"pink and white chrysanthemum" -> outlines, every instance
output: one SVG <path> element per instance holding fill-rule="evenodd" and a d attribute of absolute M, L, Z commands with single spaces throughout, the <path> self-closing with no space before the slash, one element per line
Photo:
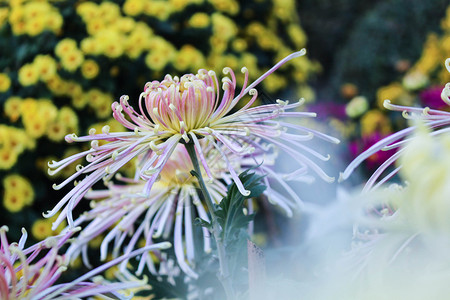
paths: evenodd
<path fill-rule="evenodd" d="M 77 226 L 89 223 L 73 243 L 68 251 L 74 259 L 81 253 L 85 264 L 89 264 L 86 255 L 89 241 L 102 234 L 106 233 L 100 248 L 101 259 L 106 259 L 111 242 L 116 257 L 121 249 L 127 254 L 140 245 L 142 238 L 150 246 L 155 238 L 173 238 L 175 253 L 180 268 L 191 277 L 196 277 L 195 266 L 195 229 L 192 223 L 194 216 L 210 222 L 209 212 L 205 210 L 205 205 L 202 201 L 199 192 L 197 179 L 190 174 L 193 167 L 188 153 L 184 145 L 178 144 L 174 152 L 165 165 L 148 196 L 142 196 L 140 192 L 146 184 L 141 178 L 133 179 L 118 177 L 123 184 L 108 183 L 108 189 L 91 191 L 86 194 L 86 198 L 94 200 L 91 203 L 92 209 L 86 212 L 73 222 Z M 292 216 L 292 211 L 301 208 L 302 202 L 286 182 L 289 178 L 275 173 L 272 169 L 277 154 L 267 150 L 257 149 L 251 156 L 243 157 L 228 153 L 234 169 L 240 172 L 253 166 L 255 172 L 267 174 L 265 178 L 267 188 L 265 193 L 270 202 L 284 210 L 288 216 Z M 205 159 L 210 167 L 212 180 L 205 182 L 214 203 L 218 204 L 228 191 L 226 185 L 234 182 L 226 164 L 222 162 L 220 151 L 215 148 L 210 141 L 203 139 L 199 141 L 204 151 Z M 145 254 L 141 256 L 136 274 L 141 274 L 145 266 L 154 274 L 159 273 L 150 255 Z M 203 239 L 203 251 L 208 254 L 211 250 L 210 232 L 202 226 L 202 235 L 197 237 Z M 310 177 L 297 174 L 295 181 L 308 181 Z M 270 186 L 273 180 L 283 188 L 280 192 Z M 229 150 L 222 144 L 223 153 Z M 122 265 L 122 271 L 125 271 L 125 261 Z M 249 212 L 253 209 L 249 201 Z"/>
<path fill-rule="evenodd" d="M 407 144 L 410 139 L 409 137 L 419 125 L 417 123 L 421 123 L 427 127 L 434 130 L 430 133 L 432 136 L 441 134 L 450 131 L 450 112 L 443 110 L 437 110 L 426 107 L 425 108 L 394 105 L 389 100 L 385 100 L 384 105 L 389 110 L 402 112 L 403 117 L 416 123 L 411 126 L 405 129 L 399 131 L 381 140 L 362 153 L 350 163 L 341 175 L 339 180 L 344 180 L 348 178 L 357 167 L 366 159 L 378 151 L 384 151 L 394 149 L 398 150 L 382 164 L 371 176 L 365 185 L 364 191 L 376 188 L 390 179 L 399 172 L 402 166 L 398 166 L 388 174 L 379 180 L 383 173 L 389 167 L 394 164 L 397 160 L 408 148 Z M 445 104 L 450 106 L 450 83 L 447 83 L 441 93 L 441 97 Z M 445 62 L 446 69 L 450 72 L 450 57 Z"/>
<path fill-rule="evenodd" d="M 125 282 L 107 283 L 97 280 L 91 282 L 86 280 L 90 279 L 114 265 L 129 257 L 123 256 L 94 269 L 71 282 L 55 284 L 63 272 L 67 270 L 69 261 L 65 254 L 59 254 L 61 248 L 73 234 L 72 230 L 58 236 L 52 237 L 26 248 L 25 244 L 27 237 L 26 229 L 22 229 L 22 236 L 18 243 L 9 243 L 5 233 L 9 230 L 3 225 L 0 229 L 0 296 L 1 300 L 16 299 L 44 300 L 55 299 L 81 299 L 86 297 L 107 294 L 113 295 L 119 299 L 127 299 L 124 295 L 117 293 L 117 291 L 136 287 L 143 284 L 139 282 Z M 150 250 L 169 247 L 169 243 L 162 243 L 130 253 L 131 257 Z"/>
<path fill-rule="evenodd" d="M 80 176 L 88 174 L 50 211 L 44 216 L 49 217 L 62 210 L 54 226 L 58 225 L 66 216 L 70 226 L 74 226 L 72 211 L 92 186 L 101 179 L 108 180 L 123 166 L 132 159 L 140 155 L 146 156 L 139 168 L 139 177 L 146 182 L 141 192 L 143 196 L 147 196 L 173 152 L 179 143 L 193 143 L 197 154 L 207 177 L 212 178 L 211 169 L 204 157 L 204 153 L 199 140 L 206 137 L 219 152 L 240 192 L 246 196 L 250 193 L 244 188 L 230 160 L 222 149 L 223 145 L 232 153 L 239 156 L 250 156 L 257 146 L 266 143 L 278 147 L 295 161 L 300 173 L 311 170 L 324 180 L 332 182 L 334 178 L 330 177 L 312 160 L 311 156 L 324 160 L 329 159 L 301 143 L 316 136 L 335 143 L 339 140 L 290 122 L 287 118 L 315 117 L 315 113 L 292 111 L 302 105 L 302 101 L 290 104 L 286 101 L 277 100 L 275 104 L 252 107 L 258 96 L 255 87 L 268 76 L 291 59 L 305 54 L 305 49 L 287 56 L 254 82 L 249 84 L 248 70 L 243 67 L 244 81 L 242 90 L 237 94 L 237 80 L 231 68 L 225 68 L 224 73 L 230 76 L 222 78 L 223 95 L 221 97 L 219 80 L 213 71 L 199 70 L 197 74 L 186 74 L 181 77 L 166 75 L 163 81 L 154 81 L 147 83 L 139 99 L 137 110 L 129 104 L 127 96 L 122 96 L 119 102 L 112 103 L 113 117 L 131 131 L 111 133 L 106 126 L 102 133 L 95 134 L 95 130 L 91 130 L 88 136 L 79 137 L 73 134 L 65 137 L 68 142 L 91 142 L 92 149 L 80 153 L 58 162 L 49 163 L 49 173 L 54 174 L 78 159 L 85 156 L 89 164 L 78 168 L 77 172 L 58 185 L 53 186 L 58 190 Z M 251 97 L 249 101 L 236 110 L 237 106 L 248 93 Z M 99 140 L 109 142 L 99 146 Z"/>
<path fill-rule="evenodd" d="M 71 256 L 75 257 L 81 252 L 84 263 L 88 264 L 87 258 L 85 254 L 86 248 L 90 240 L 103 233 L 107 233 L 103 240 L 100 248 L 102 261 L 107 258 L 109 244 L 113 243 L 114 255 L 126 244 L 124 252 L 129 253 L 137 247 L 141 239 L 145 239 L 145 245 L 153 245 L 153 239 L 161 237 L 166 240 L 173 232 L 173 242 L 176 256 L 181 269 L 189 275 L 195 277 L 195 273 L 192 269 L 194 262 L 194 230 L 192 222 L 194 215 L 208 221 L 210 220 L 207 212 L 199 197 L 197 189 L 197 179 L 190 174 L 193 167 L 184 145 L 178 144 L 172 156 L 167 162 L 160 174 L 160 178 L 154 185 L 148 196 L 143 196 L 141 192 L 146 183 L 141 179 L 131 179 L 118 176 L 118 179 L 124 184 L 114 184 L 110 182 L 107 190 L 97 190 L 87 193 L 86 198 L 94 200 L 91 203 L 92 209 L 86 212 L 74 222 L 76 226 L 89 222 L 69 249 Z M 214 202 L 218 203 L 226 195 L 227 187 L 216 177 L 220 174 L 218 164 L 214 164 L 215 157 L 210 152 L 206 159 L 214 166 L 212 170 L 214 178 L 206 184 Z M 151 256 L 147 253 L 141 256 L 137 271 L 140 275 L 146 265 L 153 274 L 158 274 Z M 203 243 L 205 252 L 211 252 L 211 242 L 207 228 L 202 228 Z M 121 265 L 125 267 L 126 263 Z"/>

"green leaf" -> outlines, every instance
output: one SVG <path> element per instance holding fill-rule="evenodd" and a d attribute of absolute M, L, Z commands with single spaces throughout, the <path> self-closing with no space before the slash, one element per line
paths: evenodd
<path fill-rule="evenodd" d="M 194 225 L 201 226 L 206 228 L 210 230 L 212 229 L 212 224 L 209 222 L 200 218 L 195 218 Z"/>
<path fill-rule="evenodd" d="M 247 199 L 260 196 L 266 188 L 261 182 L 262 176 L 256 175 L 248 170 L 240 174 L 239 178 L 243 184 L 245 189 L 250 191 L 250 195 L 245 196 L 240 193 L 235 183 L 228 186 L 228 191 L 227 196 L 223 198 L 219 205 L 217 205 L 215 213 L 218 221 L 222 229 L 221 236 L 223 242 L 226 250 L 229 266 L 233 279 L 235 285 L 240 285 L 245 284 L 247 277 L 240 267 L 247 265 L 246 259 L 247 257 L 247 239 L 249 238 L 247 230 L 249 222 L 253 220 L 254 214 L 249 215 L 244 213 L 244 203 Z"/>

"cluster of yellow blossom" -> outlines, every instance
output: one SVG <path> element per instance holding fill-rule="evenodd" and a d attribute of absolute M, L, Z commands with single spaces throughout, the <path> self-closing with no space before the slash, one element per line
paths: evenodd
<path fill-rule="evenodd" d="M 48 99 L 41 99 L 27 98 L 23 99 L 16 97 L 9 97 L 5 103 L 5 114 L 10 120 L 14 122 L 21 118 L 26 133 L 29 138 L 36 139 L 46 136 L 53 141 L 62 141 L 65 135 L 74 132 L 78 132 L 78 118 L 74 111 L 69 107 L 66 106 L 59 109 Z"/>
<path fill-rule="evenodd" d="M 34 139 L 30 139 L 25 131 L 22 129 L 1 124 L 0 127 L 0 169 L 9 169 L 16 163 L 19 156 L 23 152 L 28 149 L 35 149 L 35 143 Z"/>
<path fill-rule="evenodd" d="M 4 25 L 5 21 L 1 22 L 5 18 L 1 18 L 5 13 L 9 13 L 8 21 L 14 34 L 17 35 L 26 34 L 31 36 L 35 36 L 46 30 L 48 30 L 58 34 L 63 24 L 63 19 L 59 11 L 47 2 L 43 1 L 31 1 L 27 2 L 19 1 L 10 1 L 10 8 L 3 8 L 2 13 L 0 11 L 0 25 Z"/>
<path fill-rule="evenodd" d="M 184 24 L 173 24 L 173 30 L 181 30 L 180 26 L 196 29 L 211 28 L 212 33 L 209 37 L 210 52 L 206 54 L 189 44 L 184 44 L 177 49 L 174 45 L 163 37 L 158 35 L 145 23 L 141 21 L 137 21 L 132 17 L 143 16 L 154 17 L 160 21 L 165 21 L 172 14 L 180 12 L 187 6 L 193 4 L 200 5 L 205 3 L 200 0 L 174 0 L 166 2 L 161 1 L 126 0 L 122 7 L 112 2 L 97 3 L 86 1 L 77 6 L 77 12 L 85 24 L 88 35 L 80 41 L 80 48 L 84 55 L 104 55 L 112 59 L 116 59 L 124 55 L 134 60 L 144 53 L 146 66 L 157 74 L 170 64 L 178 71 L 195 71 L 201 67 L 207 67 L 219 72 L 226 66 L 233 68 L 244 66 L 253 70 L 251 75 L 253 80 L 267 70 L 258 66 L 256 57 L 248 51 L 250 46 L 257 46 L 264 51 L 274 53 L 273 63 L 277 62 L 288 54 L 305 46 L 307 37 L 299 25 L 295 12 L 295 1 L 274 1 L 274 5 L 277 9 L 269 15 L 269 22 L 251 22 L 243 28 L 238 28 L 237 24 L 233 17 L 238 13 L 240 8 L 239 3 L 233 0 L 213 0 L 207 1 L 216 11 L 210 15 L 203 12 L 196 12 L 189 16 Z M 293 62 L 291 73 L 297 83 L 304 83 L 309 73 L 319 71 L 319 66 L 303 57 Z M 275 76 L 264 83 L 266 89 L 270 92 L 276 92 L 287 86 L 288 82 L 285 76 Z M 287 33 L 296 49 L 289 48 L 278 35 L 277 25 L 281 22 L 287 29 Z M 304 88 L 304 84 L 299 87 Z"/>
<path fill-rule="evenodd" d="M 17 212 L 21 210 L 24 206 L 32 204 L 34 199 L 34 192 L 31 184 L 29 180 L 19 175 L 14 174 L 8 176 L 4 178 L 3 183 L 4 192 L 3 199 L 3 206 L 10 212 Z"/>
<path fill-rule="evenodd" d="M 133 59 L 139 57 L 144 51 L 148 51 L 152 45 L 153 31 L 145 23 L 135 21 L 133 18 L 121 15 L 120 7 L 116 4 L 112 2 L 103 2 L 99 4 L 88 1 L 80 4 L 77 8 L 77 12 L 85 23 L 88 36 L 83 39 L 80 44 L 82 52 L 87 55 L 98 55 L 102 54 L 112 59 L 125 55 Z M 124 10 L 127 4 L 127 1 L 124 5 Z"/>
<path fill-rule="evenodd" d="M 55 53 L 58 57 L 61 63 L 62 67 L 66 70 L 70 72 L 74 72 L 80 67 L 84 60 L 84 56 L 82 51 L 77 48 L 77 44 L 75 40 L 68 38 L 66 38 L 60 41 L 59 41 L 55 48 Z"/>
<path fill-rule="evenodd" d="M 28 86 L 36 84 L 39 80 L 43 82 L 46 82 L 56 76 L 57 68 L 57 64 L 53 57 L 49 55 L 37 55 L 32 62 L 24 65 L 19 69 L 18 78 L 19 83 L 23 86 Z"/>

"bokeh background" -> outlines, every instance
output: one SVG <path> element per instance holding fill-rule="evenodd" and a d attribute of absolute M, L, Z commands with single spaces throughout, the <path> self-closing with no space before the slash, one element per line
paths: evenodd
<path fill-rule="evenodd" d="M 353 158 L 383 137 L 407 126 L 401 114 L 389 112 L 383 106 L 383 101 L 389 98 L 395 104 L 428 106 L 443 109 L 443 102 L 439 100 L 443 85 L 450 80 L 444 65 L 445 58 L 450 57 L 450 5 L 446 0 L 378 0 L 370 1 L 348 0 L 256 0 L 250 1 L 219 0 L 31 1 L 0 1 L 0 161 L 1 224 L 8 224 L 10 240 L 18 240 L 22 226 L 29 230 L 31 240 L 40 240 L 55 233 L 51 231 L 51 220 L 42 219 L 42 212 L 52 208 L 68 189 L 54 191 L 51 184 L 61 182 L 75 170 L 75 164 L 58 176 L 48 176 L 47 161 L 60 159 L 89 147 L 65 143 L 64 136 L 70 133 L 86 135 L 91 127 L 99 130 L 108 124 L 113 132 L 123 129 L 111 119 L 111 104 L 124 94 L 137 101 L 145 83 L 152 80 L 161 80 L 165 74 L 179 75 L 196 71 L 200 68 L 212 69 L 218 73 L 227 65 L 238 73 L 242 66 L 249 68 L 251 81 L 255 79 L 288 54 L 306 47 L 309 54 L 289 62 L 259 86 L 260 104 L 271 102 L 278 98 L 296 100 L 302 97 L 306 99 L 305 109 L 317 112 L 318 117 L 314 125 L 342 139 L 343 143 L 336 147 L 333 165 L 341 170 Z M 259 206 L 257 234 L 254 239 L 261 247 L 281 245 L 286 232 L 297 231 L 299 220 L 292 222 L 262 202 Z M 371 157 L 347 185 L 358 184 L 385 159 L 382 153 Z M 123 172 L 134 171 L 131 164 Z M 99 247 L 94 240 L 92 248 Z"/>

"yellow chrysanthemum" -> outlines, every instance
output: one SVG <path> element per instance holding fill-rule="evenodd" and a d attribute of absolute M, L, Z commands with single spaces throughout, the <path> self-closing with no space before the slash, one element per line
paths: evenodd
<path fill-rule="evenodd" d="M 361 134 L 364 136 L 369 135 L 377 131 L 384 135 L 391 133 L 391 124 L 389 119 L 380 110 L 374 109 L 365 113 L 361 119 Z"/>
<path fill-rule="evenodd" d="M 94 60 L 88 59 L 84 61 L 81 67 L 81 71 L 83 76 L 87 79 L 92 79 L 96 77 L 98 75 L 99 71 L 99 67 L 97 63 Z"/>
<path fill-rule="evenodd" d="M 145 62 L 148 68 L 155 71 L 159 71 L 163 70 L 171 58 L 170 57 L 161 55 L 161 53 L 154 51 L 149 53 L 148 53 L 145 58 Z"/>
<path fill-rule="evenodd" d="M 26 64 L 19 69 L 18 79 L 19 83 L 23 86 L 28 86 L 36 84 L 39 78 L 39 73 L 37 68 L 32 64 Z"/>
<path fill-rule="evenodd" d="M 56 118 L 58 111 L 55 105 L 48 99 L 40 99 L 38 102 L 38 106 L 39 115 L 43 118 L 49 122 L 53 121 Z"/>
<path fill-rule="evenodd" d="M 3 184 L 5 192 L 3 203 L 8 210 L 12 212 L 17 212 L 21 210 L 25 205 L 29 205 L 32 203 L 34 196 L 34 192 L 31 184 L 29 180 L 19 175 L 14 174 L 8 176 L 3 180 Z"/>
<path fill-rule="evenodd" d="M 190 45 L 184 45 L 179 51 L 176 55 L 175 59 L 174 59 L 173 63 L 175 67 L 176 68 L 181 71 L 184 71 L 191 67 L 192 69 L 196 69 L 200 66 L 204 65 L 205 64 L 203 56 L 200 51 L 199 51 L 194 47 Z"/>
<path fill-rule="evenodd" d="M 439 37 L 435 34 L 430 34 L 427 38 L 423 50 L 421 57 L 417 62 L 413 68 L 415 70 L 425 75 L 427 75 L 438 67 L 444 59 L 441 52 L 439 42 Z"/>
<path fill-rule="evenodd" d="M 5 92 L 10 88 L 11 84 L 11 81 L 8 75 L 4 73 L 0 73 L 0 94 L 1 92 Z"/>
<path fill-rule="evenodd" d="M 65 124 L 66 124 L 67 127 L 72 128 L 76 128 L 78 125 L 78 117 L 76 113 L 69 107 L 65 106 L 60 109 L 57 119 Z"/>
<path fill-rule="evenodd" d="M 131 16 L 135 16 L 142 13 L 144 8 L 144 1 L 140 0 L 126 0 L 124 4 L 123 3 L 123 8 L 122 8 L 125 14 Z"/>
<path fill-rule="evenodd" d="M 117 58 L 122 55 L 124 51 L 124 47 L 123 45 L 125 41 L 124 37 L 116 31 L 108 29 L 109 30 L 103 30 L 98 36 L 97 41 L 100 43 L 103 53 L 107 56 L 111 58 Z"/>
<path fill-rule="evenodd" d="M 47 88 L 55 95 L 58 96 L 63 95 L 65 92 L 65 84 L 63 80 L 56 74 L 55 75 L 47 80 L 46 81 Z"/>
<path fill-rule="evenodd" d="M 6 170 L 12 168 L 10 167 L 14 166 L 17 161 L 17 153 L 8 148 L 1 148 L 0 151 L 0 169 Z"/>
<path fill-rule="evenodd" d="M 21 211 L 26 204 L 23 197 L 13 192 L 9 191 L 10 192 L 5 192 L 3 199 L 3 204 L 6 209 L 10 212 L 15 213 Z"/>
<path fill-rule="evenodd" d="M 34 64 L 38 71 L 39 76 L 41 80 L 46 81 L 54 77 L 55 76 L 57 67 L 56 62 L 50 55 L 39 55 L 34 59 Z"/>
<path fill-rule="evenodd" d="M 233 0 L 209 0 L 210 4 L 211 2 L 215 8 L 219 11 L 224 12 L 230 15 L 236 15 L 239 11 L 239 4 L 237 1 Z"/>
<path fill-rule="evenodd" d="M 278 91 L 283 88 L 287 85 L 287 81 L 286 78 L 280 75 L 274 74 L 272 74 L 270 80 L 267 80 L 263 82 L 263 85 L 266 90 L 270 93 L 274 93 L 274 92 Z"/>
<path fill-rule="evenodd" d="M 74 108 L 75 107 L 77 109 L 81 109 L 85 107 L 86 106 L 88 102 L 88 98 L 86 95 L 82 94 L 77 96 L 71 97 L 71 102 Z"/>
<path fill-rule="evenodd" d="M 52 230 L 52 226 L 51 222 L 47 219 L 43 220 L 39 219 L 33 223 L 31 230 L 31 232 L 34 238 L 38 240 L 42 240 L 50 236 L 52 236 L 53 231 Z"/>
<path fill-rule="evenodd" d="M 21 111 L 22 99 L 18 97 L 11 97 L 6 100 L 4 107 L 4 111 L 7 117 L 13 122 L 17 121 L 21 114 Z"/>
<path fill-rule="evenodd" d="M 69 53 L 74 51 L 77 50 L 77 44 L 75 40 L 68 38 L 62 39 L 64 40 L 59 41 L 55 48 L 55 54 L 60 57 L 62 57 Z"/>
<path fill-rule="evenodd" d="M 35 36 L 43 32 L 46 26 L 46 21 L 47 23 L 46 16 L 44 15 L 40 15 L 38 16 L 27 20 L 25 24 L 25 30 L 27 34 L 31 36 Z"/>
<path fill-rule="evenodd" d="M 391 103 L 399 104 L 398 100 L 406 92 L 400 83 L 392 83 L 392 84 L 382 87 L 377 90 L 377 104 L 380 108 L 384 108 L 383 104 L 385 100 L 389 100 L 393 102 Z"/>
<path fill-rule="evenodd" d="M 86 37 L 88 38 L 84 38 L 81 42 L 80 47 L 83 52 L 83 53 L 88 54 L 96 55 L 100 54 L 102 49 L 95 39 L 96 38 L 90 37 Z"/>
<path fill-rule="evenodd" d="M 213 34 L 227 41 L 233 38 L 237 33 L 237 27 L 233 20 L 219 13 L 213 13 L 211 17 L 211 19 L 213 27 Z"/>
<path fill-rule="evenodd" d="M 292 24 L 288 26 L 288 33 L 291 39 L 294 43 L 297 48 L 300 48 L 305 47 L 307 41 L 307 37 L 305 33 L 302 29 L 302 28 L 295 24 Z"/>
<path fill-rule="evenodd" d="M 116 21 L 121 15 L 120 7 L 116 4 L 113 2 L 107 1 L 103 1 L 98 7 L 99 13 L 99 17 L 104 20 L 105 23 L 112 23 Z"/>
<path fill-rule="evenodd" d="M 201 13 L 196 13 L 189 19 L 188 23 L 191 27 L 198 28 L 204 28 L 210 25 L 210 19 L 208 14 L 200 12 Z"/>
<path fill-rule="evenodd" d="M 46 134 L 50 141 L 59 142 L 64 140 L 65 135 L 69 133 L 66 129 L 66 127 L 64 123 L 58 121 L 54 121 L 48 125 Z"/>
<path fill-rule="evenodd" d="M 46 27 L 56 33 L 57 33 L 60 31 L 63 24 L 63 18 L 59 13 L 55 11 L 47 15 L 46 22 Z"/>
<path fill-rule="evenodd" d="M 105 24 L 104 20 L 97 18 L 94 19 L 86 21 L 86 28 L 89 35 L 94 36 L 101 34 L 101 30 L 102 31 L 108 28 L 107 24 Z"/>
<path fill-rule="evenodd" d="M 26 131 L 29 136 L 34 138 L 38 138 L 42 137 L 45 133 L 47 128 L 47 124 L 46 120 L 40 117 L 35 117 L 33 118 L 25 118 L 23 122 Z"/>
<path fill-rule="evenodd" d="M 90 1 L 86 1 L 79 4 L 76 8 L 77 13 L 81 16 L 84 21 L 90 20 L 94 19 L 98 17 L 100 12 L 96 3 Z"/>
<path fill-rule="evenodd" d="M 77 70 L 83 62 L 84 60 L 84 56 L 83 54 L 80 50 L 76 49 L 64 54 L 61 58 L 62 67 L 67 70 L 71 72 L 73 72 Z"/>
<path fill-rule="evenodd" d="M 144 3 L 144 7 L 143 9 L 144 13 L 148 15 L 156 18 L 161 21 L 166 21 L 173 12 L 174 11 L 172 6 L 168 5 L 166 1 L 165 1 L 157 0 L 159 1 L 146 2 Z"/>
<path fill-rule="evenodd" d="M 120 18 L 112 24 L 117 30 L 124 33 L 128 33 L 132 31 L 134 28 L 136 23 L 133 18 L 129 17 L 122 17 Z"/>

